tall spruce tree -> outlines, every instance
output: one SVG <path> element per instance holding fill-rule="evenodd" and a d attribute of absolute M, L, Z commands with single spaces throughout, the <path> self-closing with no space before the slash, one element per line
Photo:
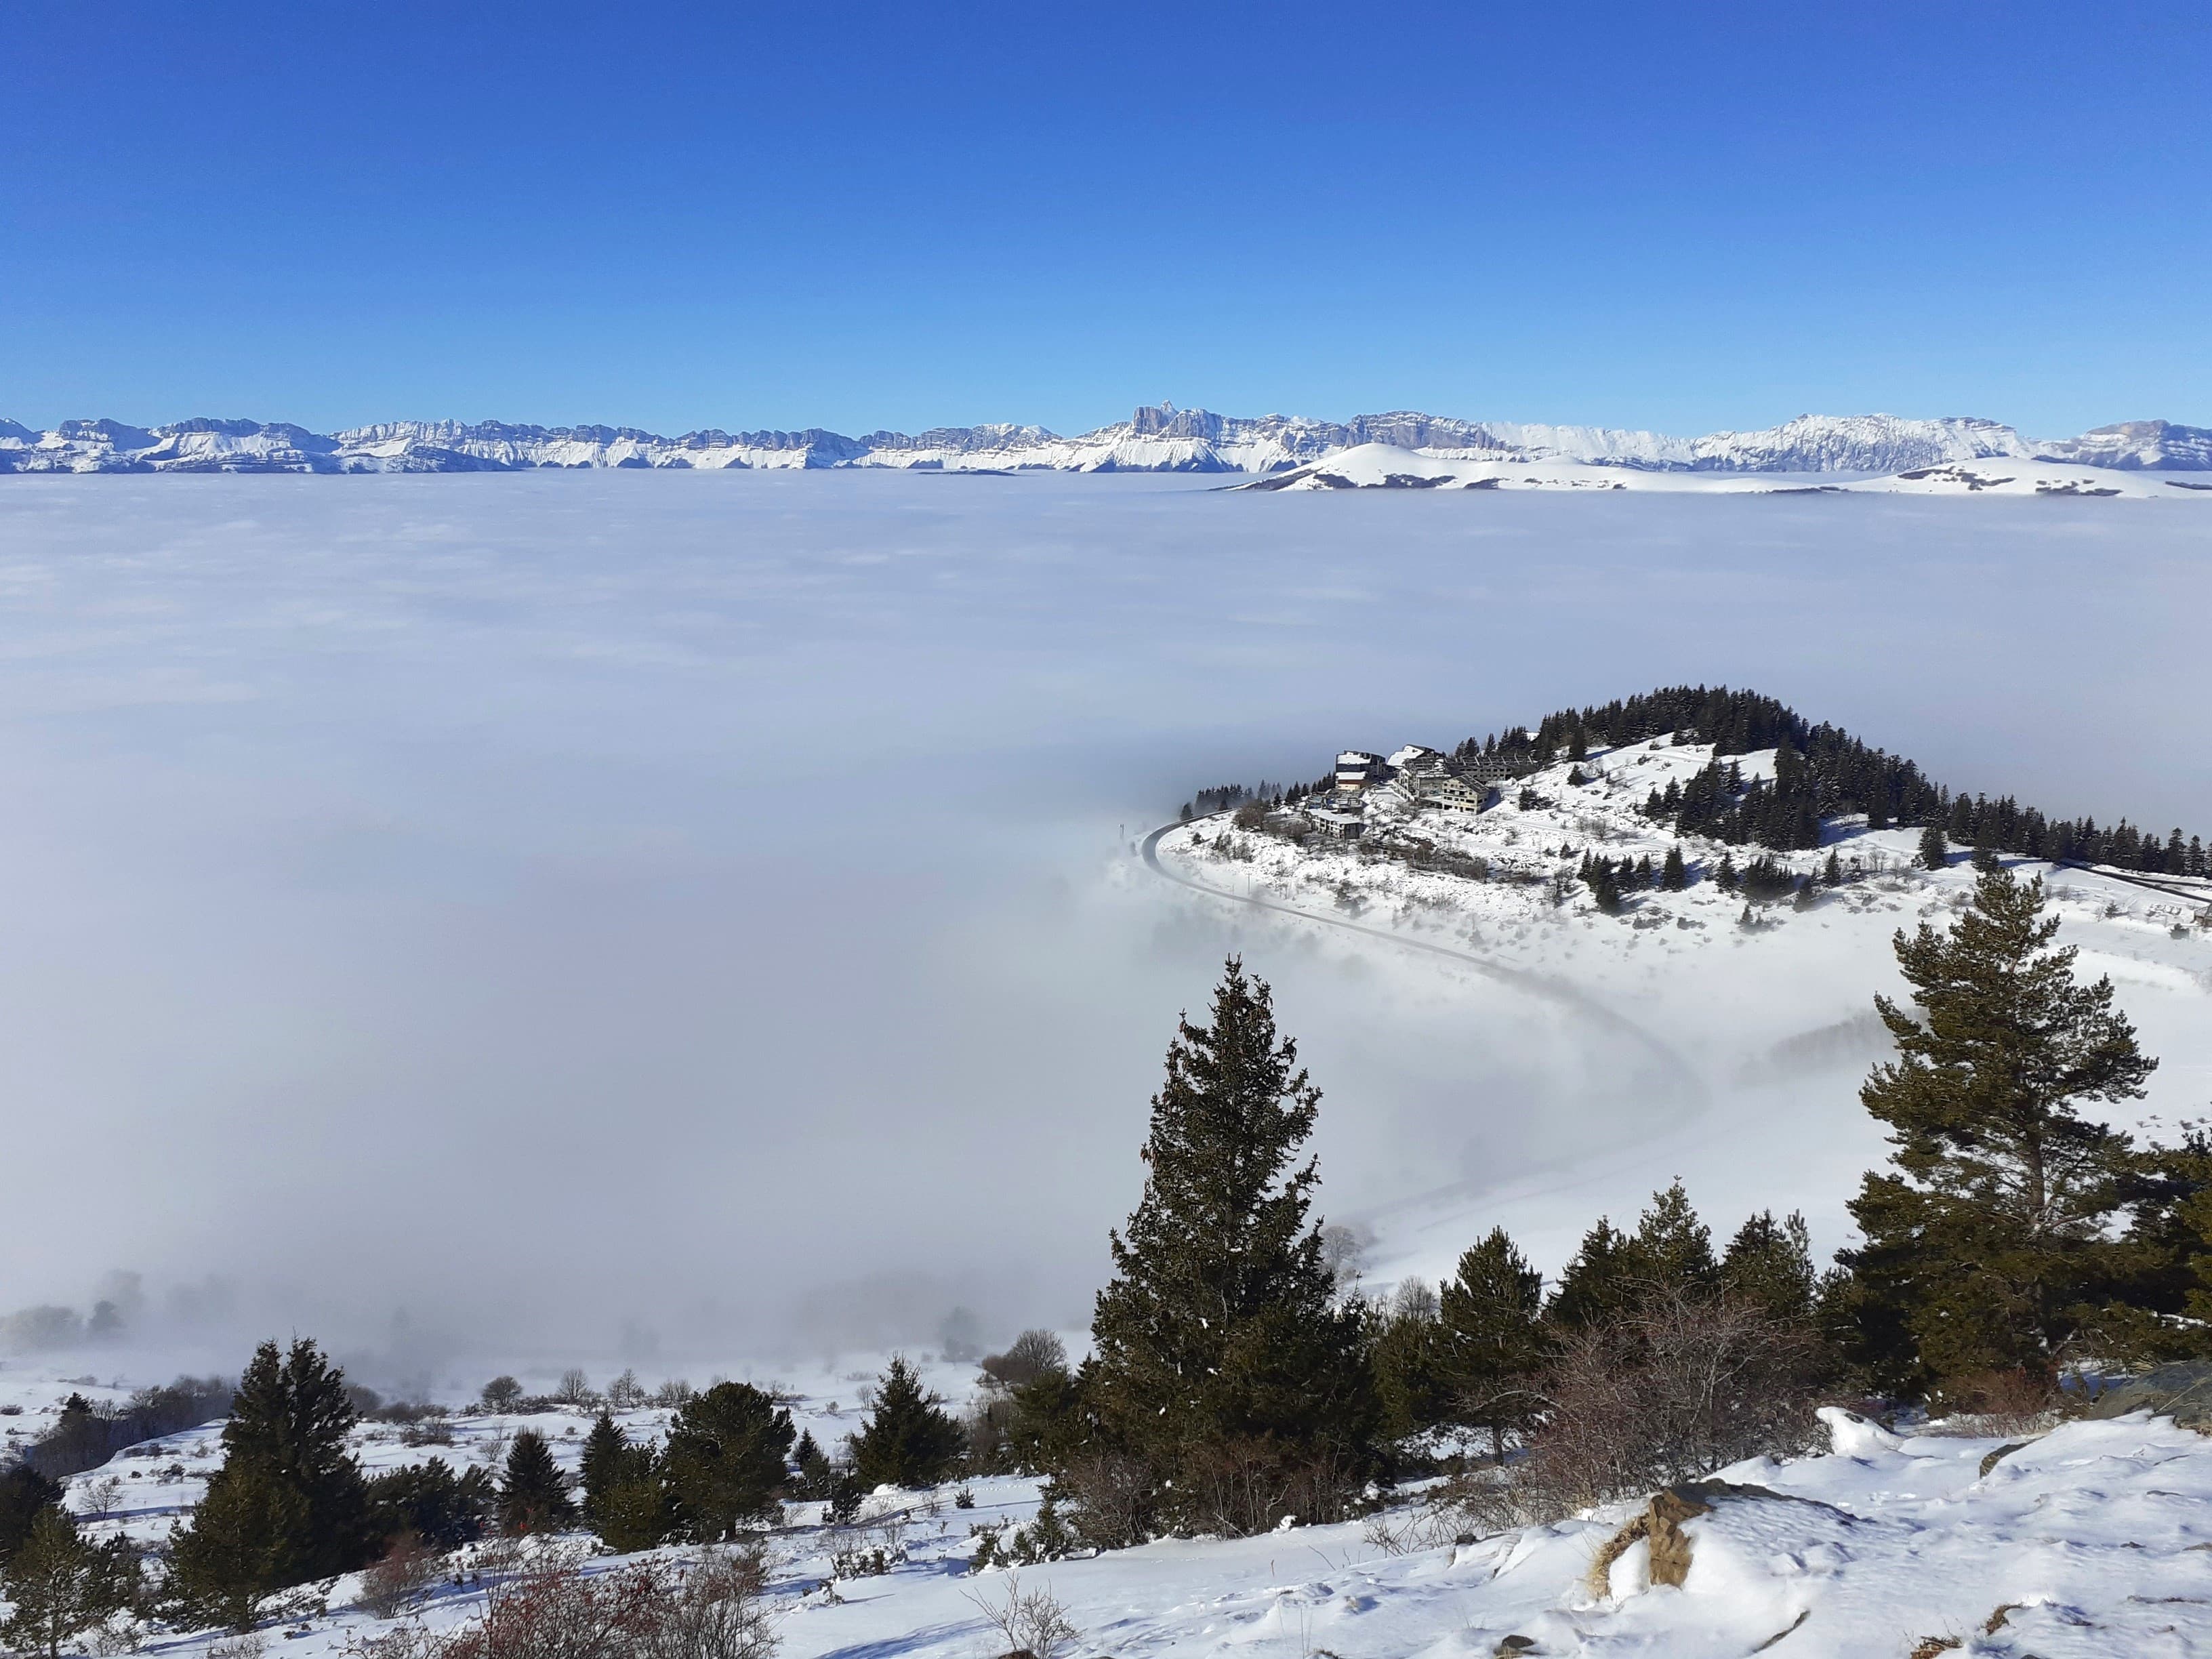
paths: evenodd
<path fill-rule="evenodd" d="M 665 1479 L 682 1529 L 696 1540 L 714 1541 L 732 1536 L 743 1522 L 772 1512 L 787 1475 L 787 1460 L 795 1437 L 791 1416 L 769 1394 L 749 1383 L 725 1382 L 686 1401 L 672 1420 L 661 1457 Z"/>
<path fill-rule="evenodd" d="M 1667 851 L 1662 873 L 1662 886 L 1668 891 L 1681 891 L 1686 890 L 1688 884 L 1687 866 L 1680 843 L 1674 843 Z"/>
<path fill-rule="evenodd" d="M 895 1355 L 874 1388 L 870 1418 L 852 1441 L 853 1468 L 865 1484 L 918 1488 L 934 1486 L 950 1472 L 965 1441 L 957 1422 L 942 1409 L 942 1399 L 927 1389 L 903 1356 Z"/>
<path fill-rule="evenodd" d="M 1266 1528 L 1291 1513 L 1310 1519 L 1336 1515 L 1372 1468 L 1377 1413 L 1358 1309 L 1340 1306 L 1311 1206 L 1319 1172 L 1303 1150 L 1316 1122 L 1320 1094 L 1297 1064 L 1295 1042 L 1277 1035 L 1269 989 L 1231 957 L 1213 998 L 1210 1024 L 1180 1021 L 1144 1151 L 1146 1186 L 1125 1231 L 1109 1237 L 1116 1276 L 1097 1296 L 1085 1390 L 1102 1438 L 1124 1462 L 1141 1492 L 1133 1530 L 1155 1524 L 1239 1534 Z"/>
<path fill-rule="evenodd" d="M 517 1432 L 509 1446 L 499 1494 L 499 1512 L 501 1529 L 511 1536 L 560 1531 L 575 1518 L 575 1506 L 570 1496 L 568 1478 L 558 1467 L 549 1442 L 535 1430 L 525 1429 Z"/>
<path fill-rule="evenodd" d="M 261 1595 L 364 1565 L 374 1547 L 366 1484 L 345 1441 L 356 1419 L 340 1370 L 330 1364 L 313 1341 L 301 1338 L 282 1354 L 274 1340 L 260 1345 L 241 1378 L 222 1436 L 225 1460 L 210 1480 L 206 1494 L 173 1545 L 167 1584 L 172 1598 L 191 1615 L 246 1627 Z"/>
<path fill-rule="evenodd" d="M 1931 823 L 1923 828 L 1919 839 L 1917 860 L 1922 867 L 1929 870 L 1941 870 L 1948 866 L 1948 841 L 1942 824 Z"/>
<path fill-rule="evenodd" d="M 1896 935 L 1895 951 L 1916 1007 L 1876 999 L 1899 1058 L 1876 1066 L 1860 1093 L 1869 1113 L 1891 1127 L 1892 1173 L 1869 1173 L 1850 1209 L 1867 1242 L 1844 1256 L 1870 1363 L 1890 1386 L 1910 1386 L 1993 1369 L 2052 1374 L 2119 1248 L 2106 1237 L 2106 1222 L 2128 1200 L 2134 1159 L 2128 1137 L 2080 1116 L 2079 1103 L 2136 1099 L 2156 1062 L 2139 1053 L 2131 1024 L 2115 1008 L 2109 979 L 2084 986 L 2074 978 L 2075 950 L 2053 946 L 2059 920 L 2044 914 L 2044 889 L 2000 869 L 1980 876 L 1971 907 L 1951 932 Z"/>
<path fill-rule="evenodd" d="M 1462 1255 L 1455 1275 L 1442 1287 L 1439 1307 L 1444 1374 L 1453 1391 L 1453 1419 L 1490 1431 L 1496 1461 L 1504 1462 L 1507 1436 L 1525 1427 L 1534 1415 L 1536 1403 L 1530 1384 L 1551 1348 L 1542 1318 L 1542 1278 L 1500 1227 Z"/>

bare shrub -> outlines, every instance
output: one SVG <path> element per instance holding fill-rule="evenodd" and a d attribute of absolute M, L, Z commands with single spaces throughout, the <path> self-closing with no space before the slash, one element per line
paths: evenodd
<path fill-rule="evenodd" d="M 258 1630 L 235 1635 L 213 1643 L 208 1650 L 209 1659 L 262 1659 L 267 1649 L 267 1638 Z"/>
<path fill-rule="evenodd" d="M 617 1410 L 635 1410 L 647 1404 L 651 1396 L 633 1369 L 627 1369 L 609 1384 L 606 1393 L 607 1404 Z"/>
<path fill-rule="evenodd" d="M 1047 1589 L 1023 1590 L 1018 1575 L 1011 1572 L 1006 1577 L 1004 1601 L 995 1601 L 981 1594 L 969 1592 L 968 1598 L 1005 1642 L 1005 1659 L 1060 1659 L 1081 1640 L 1081 1634 L 1061 1604 Z"/>
<path fill-rule="evenodd" d="M 1066 1496 L 1074 1531 L 1085 1544 L 1101 1549 L 1117 1549 L 1144 1542 L 1149 1534 L 1153 1510 L 1152 1480 L 1141 1463 L 1124 1455 L 1109 1451 L 1076 1458 L 1054 1474 L 1053 1487 Z"/>
<path fill-rule="evenodd" d="M 426 1416 L 407 1424 L 402 1428 L 400 1437 L 402 1443 L 409 1447 L 451 1446 L 456 1443 L 451 1425 L 443 1415 Z"/>
<path fill-rule="evenodd" d="M 1207 1519 L 1208 1529 L 1244 1537 L 1269 1530 L 1285 1516 L 1310 1523 L 1347 1520 L 1364 1487 L 1364 1481 L 1327 1451 L 1290 1450 L 1271 1439 L 1239 1437 L 1212 1445 L 1191 1448 L 1183 1462 L 1180 1480 L 1194 1488 L 1194 1510 Z"/>
<path fill-rule="evenodd" d="M 584 1407 L 595 1403 L 597 1396 L 591 1389 L 586 1373 L 582 1369 L 572 1367 L 562 1373 L 552 1396 L 561 1403 L 573 1407 Z"/>
<path fill-rule="evenodd" d="M 1966 1437 L 1997 1437 L 2045 1432 L 2063 1419 L 2068 1401 L 2052 1379 L 2033 1372 L 2021 1370 L 1988 1370 L 1947 1379 L 1941 1387 L 1940 1402 L 1950 1414 L 1929 1425 L 1928 1431 L 1933 1435 Z"/>
<path fill-rule="evenodd" d="M 763 1551 L 757 1543 L 738 1547 L 709 1550 L 685 1572 L 679 1584 L 655 1603 L 655 1613 L 639 1649 L 640 1659 L 768 1659 L 776 1646 L 776 1635 L 763 1594 L 767 1575 Z"/>
<path fill-rule="evenodd" d="M 1705 1299 L 1680 1293 L 1653 1293 L 1644 1306 L 1612 1322 L 1567 1334 L 1536 1390 L 1541 1417 L 1524 1459 L 1503 1483 L 1462 1478 L 1448 1487 L 1441 1501 L 1483 1528 L 1498 1528 L 1551 1520 L 1592 1505 L 1698 1478 L 1749 1456 L 1802 1452 L 1817 1443 L 1814 1384 L 1819 1355 L 1815 1339 L 1800 1325 L 1775 1319 L 1753 1304 L 1732 1298 Z"/>
<path fill-rule="evenodd" d="M 426 1591 L 440 1575 L 440 1557 L 411 1533 L 403 1533 L 395 1540 L 380 1559 L 364 1571 L 357 1606 L 381 1620 L 395 1618 Z"/>

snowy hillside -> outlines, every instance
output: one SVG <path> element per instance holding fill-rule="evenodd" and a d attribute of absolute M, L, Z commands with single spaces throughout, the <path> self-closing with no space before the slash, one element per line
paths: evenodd
<path fill-rule="evenodd" d="M 1547 1268 L 1557 1269 L 1597 1212 L 1629 1213 L 1645 1194 L 1681 1175 L 1708 1212 L 1727 1222 L 1765 1204 L 1804 1209 L 1823 1237 L 1834 1237 L 1843 1200 L 1881 1151 L 1855 1091 L 1887 1039 L 1872 1015 L 1872 996 L 1896 985 L 1891 937 L 1924 921 L 1944 927 L 1966 904 L 1976 875 L 1962 851 L 1940 872 L 1916 867 L 1917 830 L 1868 830 L 1860 817 L 1831 821 L 1820 848 L 1778 855 L 1792 875 L 1818 875 L 1833 854 L 1843 883 L 1817 889 L 1810 904 L 1747 902 L 1714 878 L 1723 855 L 1741 866 L 1759 851 L 1676 834 L 1641 811 L 1651 791 L 1686 781 L 1713 759 L 1713 745 L 1657 738 L 1563 762 L 1492 788 L 1480 812 L 1415 802 L 1395 783 L 1253 830 L 1218 814 L 1161 832 L 1150 850 L 1159 874 L 1195 887 L 1190 904 L 1242 904 L 1255 927 L 1361 958 L 1449 985 L 1465 1006 L 1517 1006 L 1529 1030 L 1555 1029 L 1638 1103 L 1626 1130 L 1562 1151 L 1557 1176 L 1502 1182 L 1477 1148 L 1431 1160 L 1426 1182 L 1405 1177 L 1401 1197 L 1356 1218 L 1371 1234 L 1370 1282 L 1441 1276 L 1479 1231 L 1502 1222 Z M 2042 875 L 2084 975 L 2112 976 L 2149 1051 L 2164 1058 L 2158 1081 L 2167 1117 L 2193 1115 L 2212 1090 L 2212 880 L 2051 866 L 2007 857 L 2021 876 Z M 1617 915 L 1604 913 L 1576 874 L 1585 853 L 1659 866 L 1677 843 L 1689 862 L 1686 888 L 1633 894 Z M 1771 775 L 1772 750 L 1740 757 L 1746 780 Z M 1468 1083 L 1480 1096 L 1517 1091 L 1510 1073 Z"/>
<path fill-rule="evenodd" d="M 1243 419 L 1164 404 L 1138 409 L 1129 420 L 1067 438 L 1036 426 L 992 424 L 852 437 L 825 430 L 695 431 L 672 438 L 631 428 L 398 421 L 320 435 L 290 424 L 202 418 L 144 428 L 108 420 L 74 420 L 42 432 L 0 420 L 0 472 L 442 471 L 550 468 L 885 468 L 957 471 L 1057 471 L 1279 474 L 1376 446 L 1434 461 L 1492 465 L 1521 477 L 1531 465 L 1578 477 L 1893 474 L 1990 461 L 2055 461 L 2106 471 L 2201 471 L 2212 468 L 2212 432 L 2152 420 L 2102 428 L 2077 438 L 2041 443 L 1988 419 L 1802 416 L 1773 429 L 1686 437 L 1605 428 L 1471 422 L 1401 410 L 1338 422 L 1279 415 Z"/>
<path fill-rule="evenodd" d="M 2212 500 L 2212 487 L 2194 474 L 2126 471 L 2039 459 L 1944 462 L 1865 476 L 1742 470 L 1651 470 L 1627 465 L 1595 465 L 1556 456 L 1503 458 L 1487 454 L 1443 455 L 1370 442 L 1233 487 L 1258 491 L 1395 489 L 1689 491 L 1721 494 L 1895 493 L 1939 495 L 2021 495 Z"/>
<path fill-rule="evenodd" d="M 983 1607 L 1004 1602 L 1012 1582 L 1053 1595 L 1077 1632 L 1068 1654 L 1244 1656 L 1282 1659 L 1653 1655 L 1696 1659 L 1774 1650 L 1819 1659 L 1941 1652 L 2087 1659 L 2212 1652 L 2204 1553 L 2212 1547 L 2212 1439 L 2140 1413 L 2005 1438 L 1966 1432 L 1899 1436 L 1831 1408 L 1826 1455 L 1736 1464 L 1691 1495 L 1657 1568 L 1651 1543 L 1634 1540 L 1644 1504 L 1613 1504 L 1560 1522 L 1454 1541 L 1449 1521 L 1407 1501 L 1361 1523 L 1289 1528 L 1253 1538 L 1175 1540 L 1008 1572 L 973 1564 L 980 1532 L 1033 1517 L 1038 1484 L 1023 1477 L 976 1479 L 965 1492 L 878 1490 L 850 1527 L 828 1526 L 820 1504 L 790 1504 L 767 1535 L 769 1597 L 783 1659 L 969 1659 L 998 1651 Z M 381 1620 L 361 1607 L 359 1574 L 311 1585 L 271 1626 L 294 1659 L 334 1659 L 392 1630 L 453 1630 L 477 1614 L 502 1559 L 490 1546 L 458 1553 L 405 1615 Z M 123 1534 L 158 1547 L 221 1459 L 212 1425 L 149 1443 L 70 1480 L 68 1500 L 94 1539 Z M 371 1472 L 439 1457 L 457 1468 L 487 1468 L 518 1428 L 543 1433 L 573 1472 L 591 1419 L 580 1410 L 450 1415 L 423 1432 L 368 1423 L 354 1431 L 354 1449 Z M 70 1381 L 17 1366 L 0 1374 L 0 1403 L 35 1424 Z M 795 1418 L 825 1441 L 851 1424 L 851 1405 L 823 1397 L 829 1377 L 789 1390 Z M 120 1620 L 96 1651 L 144 1644 L 196 1659 L 230 1638 L 131 1631 Z M 596 1574 L 623 1566 L 577 1535 L 533 1540 L 525 1559 L 574 1559 Z M 619 1414 L 630 1434 L 649 1441 L 665 1431 L 667 1412 L 642 1408 Z M 885 1571 L 854 1571 L 850 1564 L 880 1547 Z"/>

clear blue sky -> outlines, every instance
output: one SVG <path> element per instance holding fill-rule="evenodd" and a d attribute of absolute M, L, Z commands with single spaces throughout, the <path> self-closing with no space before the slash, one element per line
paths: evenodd
<path fill-rule="evenodd" d="M 2194 5 L 1782 5 L 1407 7 L 363 6 L 16 8 L 0 46 L 0 413 L 33 424 L 93 413 L 149 422 L 208 412 L 337 426 L 398 416 L 845 429 L 1020 419 L 1078 431 L 1148 401 L 1338 416 L 1383 409 L 1692 429 L 1763 425 L 1804 410 L 1989 414 L 2045 435 L 2145 416 L 2212 425 L 2212 15 Z"/>

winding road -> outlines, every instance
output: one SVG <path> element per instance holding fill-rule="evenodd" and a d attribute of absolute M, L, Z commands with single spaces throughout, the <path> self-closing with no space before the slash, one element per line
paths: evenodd
<path fill-rule="evenodd" d="M 1623 1016 L 1566 980 L 1512 967 L 1478 953 L 1288 903 L 1215 886 L 1169 866 L 1158 855 L 1158 843 L 1168 834 L 1186 825 L 1176 823 L 1157 828 L 1144 838 L 1139 849 L 1144 864 L 1163 878 L 1212 896 L 1385 941 L 1395 945 L 1465 963 L 1496 981 L 1569 1010 L 1641 1048 L 1667 1075 L 1680 1103 L 1692 1113 L 1706 1104 L 1708 1094 L 1703 1078 L 1681 1055 L 1656 1034 Z"/>

